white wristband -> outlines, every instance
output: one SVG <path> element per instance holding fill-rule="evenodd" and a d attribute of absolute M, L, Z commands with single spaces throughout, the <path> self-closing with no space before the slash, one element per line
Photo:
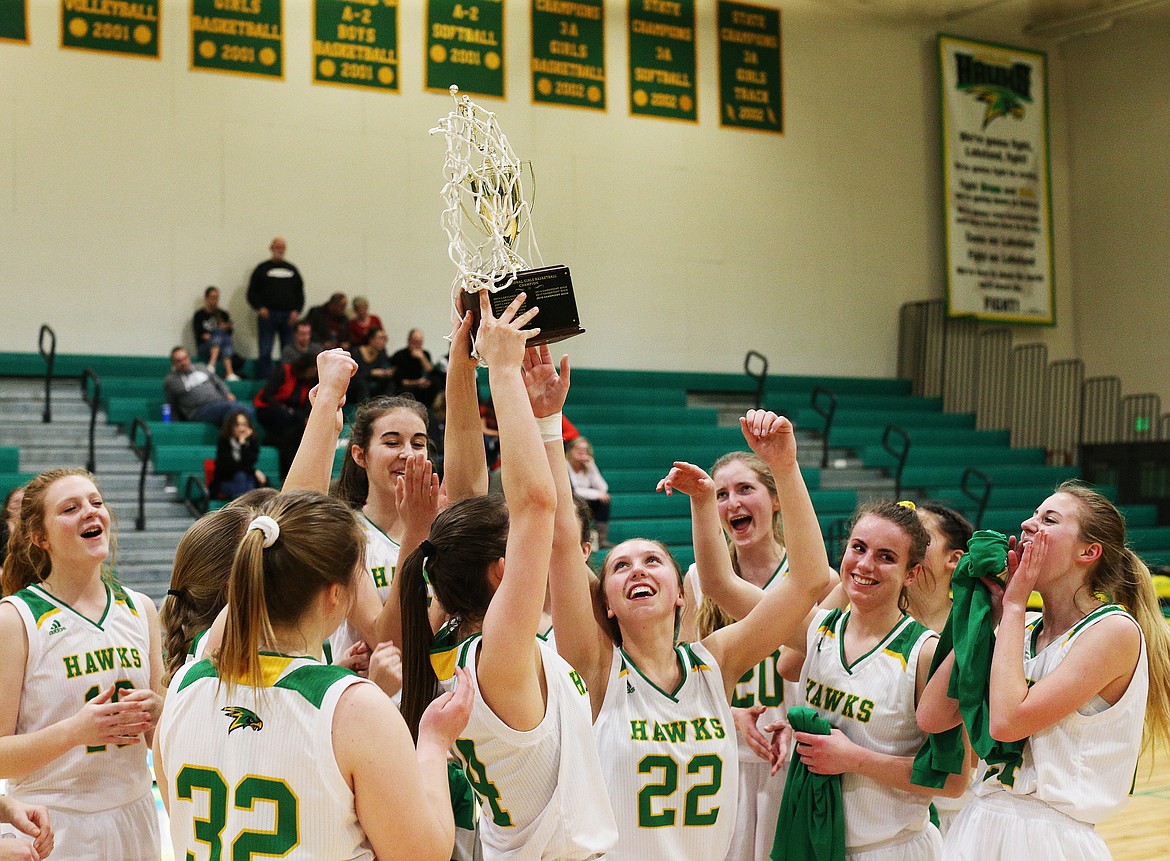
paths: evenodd
<path fill-rule="evenodd" d="M 536 418 L 536 422 L 543 442 L 546 443 L 560 441 L 563 439 L 562 427 L 562 413 L 558 412 L 549 416 Z"/>

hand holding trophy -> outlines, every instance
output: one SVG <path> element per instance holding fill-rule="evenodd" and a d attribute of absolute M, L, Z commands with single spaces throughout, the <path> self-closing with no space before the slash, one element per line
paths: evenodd
<path fill-rule="evenodd" d="M 441 222 L 449 240 L 449 255 L 458 270 L 452 285 L 453 320 L 464 309 L 472 311 L 478 327 L 479 291 L 489 291 L 492 313 L 498 317 L 520 291 L 528 295 L 520 314 L 537 305 L 539 311 L 532 323 L 542 331 L 528 345 L 549 344 L 582 333 L 568 268 L 562 265 L 530 267 L 517 248 L 521 234 L 527 232 L 528 257 L 542 263 L 530 219 L 530 203 L 523 197 L 522 165 L 499 126 L 495 114 L 482 109 L 453 85 L 450 89 L 456 106 L 430 133 L 443 133 L 447 144 L 442 195 L 446 203 Z M 464 225 L 470 223 L 485 235 L 478 244 L 469 239 Z"/>

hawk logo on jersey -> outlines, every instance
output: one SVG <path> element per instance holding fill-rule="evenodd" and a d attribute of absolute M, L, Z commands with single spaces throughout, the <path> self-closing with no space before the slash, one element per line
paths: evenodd
<path fill-rule="evenodd" d="M 234 706 L 224 707 L 221 711 L 233 719 L 228 731 L 229 734 L 233 731 L 240 728 L 249 728 L 256 732 L 263 728 L 263 722 L 256 714 L 246 708 Z"/>
<path fill-rule="evenodd" d="M 48 632 L 49 636 L 60 633 L 65 632 L 66 628 L 61 624 L 59 620 L 54 620 Z"/>

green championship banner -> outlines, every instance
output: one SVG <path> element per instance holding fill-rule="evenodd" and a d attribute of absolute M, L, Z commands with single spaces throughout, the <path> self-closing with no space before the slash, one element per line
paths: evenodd
<path fill-rule="evenodd" d="M 449 0 L 427 0 L 425 86 L 427 90 L 447 92 L 452 84 L 457 85 L 461 92 L 503 98 L 505 94 L 504 51 L 504 0 L 479 0 L 473 3 L 460 3 Z"/>
<path fill-rule="evenodd" d="M 783 132 L 781 30 L 781 14 L 779 9 L 719 0 L 717 7 L 717 34 L 720 76 L 721 126 Z"/>
<path fill-rule="evenodd" d="M 313 46 L 313 82 L 399 92 L 398 27 L 398 0 L 315 0 L 315 26 Z"/>
<path fill-rule="evenodd" d="M 61 47 L 159 59 L 159 6 L 157 0 L 146 2 L 131 2 L 127 0 L 61 0 Z"/>
<path fill-rule="evenodd" d="M 27 0 L 0 0 L 0 41 L 10 41 L 28 44 L 27 17 Z"/>
<path fill-rule="evenodd" d="M 532 0 L 532 77 L 533 101 L 537 103 L 564 105 L 606 110 L 604 20 L 604 0 Z"/>
<path fill-rule="evenodd" d="M 630 111 L 632 115 L 641 115 L 697 122 L 695 11 L 694 0 L 628 0 L 629 45 Z"/>
<path fill-rule="evenodd" d="M 948 314 L 1002 322 L 1053 324 L 1055 319 L 1046 57 L 1044 53 L 939 35 Z"/>
<path fill-rule="evenodd" d="M 283 0 L 191 0 L 191 68 L 283 79 Z"/>

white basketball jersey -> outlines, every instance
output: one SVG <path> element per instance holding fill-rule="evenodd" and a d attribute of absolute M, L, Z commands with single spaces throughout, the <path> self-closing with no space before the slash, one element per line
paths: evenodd
<path fill-rule="evenodd" d="M 763 733 L 763 727 L 786 717 L 788 707 L 800 701 L 794 698 L 799 686 L 785 681 L 776 667 L 781 652 L 779 648 L 755 667 L 747 671 L 737 684 L 730 705 L 735 708 L 750 708 L 756 705 L 767 706 L 766 710 L 756 719 L 757 726 Z M 763 587 L 765 594 L 775 588 L 788 574 L 788 560 L 786 555 L 776 570 Z M 738 755 L 741 762 L 763 762 L 740 737 L 738 742 Z M 692 563 L 687 576 L 692 578 L 696 604 L 702 604 L 703 596 L 696 566 Z M 781 792 L 786 771 L 782 770 L 777 776 Z"/>
<path fill-rule="evenodd" d="M 546 713 L 540 724 L 530 731 L 517 731 L 501 721 L 484 701 L 477 682 L 477 653 L 483 638 L 478 633 L 454 646 L 440 637 L 431 657 L 440 681 L 450 688 L 456 663 L 469 671 L 476 693 L 469 722 L 454 749 L 481 804 L 479 827 L 484 859 L 581 861 L 606 855 L 618 837 L 591 734 L 591 712 L 587 689 L 579 675 L 548 645 L 538 638 L 547 691 Z"/>
<path fill-rule="evenodd" d="M 374 855 L 355 814 L 353 794 L 337 766 L 332 743 L 333 716 L 338 699 L 351 684 L 371 684 L 347 670 L 318 663 L 312 659 L 262 653 L 263 687 L 237 685 L 230 696 L 209 659 L 182 668 L 171 682 L 158 729 L 170 800 L 170 832 L 176 858 L 202 859 L 219 857 L 215 847 L 222 847 L 224 857 L 277 857 L 295 861 L 374 859 Z"/>
<path fill-rule="evenodd" d="M 607 787 L 618 824 L 619 840 L 609 859 L 641 861 L 708 861 L 725 857 L 737 822 L 738 764 L 734 726 L 719 667 L 705 646 L 695 643 L 675 647 L 683 678 L 675 692 L 665 692 L 645 678 L 625 653 L 615 645 L 606 695 L 594 727 Z"/>
<path fill-rule="evenodd" d="M 853 742 L 869 750 L 898 757 L 915 757 L 926 736 L 917 726 L 915 714 L 916 669 L 923 644 L 938 635 L 906 614 L 876 647 L 847 665 L 844 655 L 844 635 L 851 613 L 835 609 L 818 612 L 809 628 L 807 656 L 800 675 L 804 704 L 812 708 Z M 843 773 L 842 784 L 847 850 L 852 851 L 924 828 L 928 821 L 930 797 L 894 789 L 858 774 Z"/>
<path fill-rule="evenodd" d="M 358 518 L 366 535 L 366 546 L 365 559 L 367 568 L 383 605 L 387 599 L 399 559 L 400 546 L 388 536 L 362 513 Z M 346 619 L 329 639 L 329 644 L 332 660 L 337 661 L 344 657 L 346 651 L 361 639 L 357 632 Z M 372 647 L 378 644 L 368 644 Z"/>
<path fill-rule="evenodd" d="M 17 608 L 25 627 L 29 648 L 15 733 L 27 734 L 74 716 L 87 701 L 116 685 L 115 700 L 122 692 L 150 687 L 150 636 L 143 595 L 121 587 L 106 586 L 107 607 L 99 619 L 87 618 L 37 585 L 32 585 L 3 600 Z M 141 742 L 128 745 L 78 746 L 24 777 L 10 779 L 7 792 L 23 802 L 89 813 L 108 810 L 139 799 L 151 789 L 151 776 L 146 764 L 146 745 Z"/>
<path fill-rule="evenodd" d="M 976 786 L 976 795 L 1006 792 L 1016 795 L 1031 795 L 1067 815 L 1085 823 L 1096 824 L 1114 814 L 1128 803 L 1139 757 L 1149 685 L 1148 660 L 1143 635 L 1139 660 L 1127 690 L 1111 707 L 1098 696 L 1086 706 L 1027 738 L 1019 762 L 989 766 L 981 761 Z M 1070 651 L 1080 634 L 1106 616 L 1119 615 L 1138 623 L 1117 604 L 1106 604 L 1086 616 L 1063 635 L 1036 653 L 1036 642 L 1042 627 L 1042 618 L 1034 619 L 1025 626 L 1025 676 L 1032 684 L 1054 671 Z"/>

